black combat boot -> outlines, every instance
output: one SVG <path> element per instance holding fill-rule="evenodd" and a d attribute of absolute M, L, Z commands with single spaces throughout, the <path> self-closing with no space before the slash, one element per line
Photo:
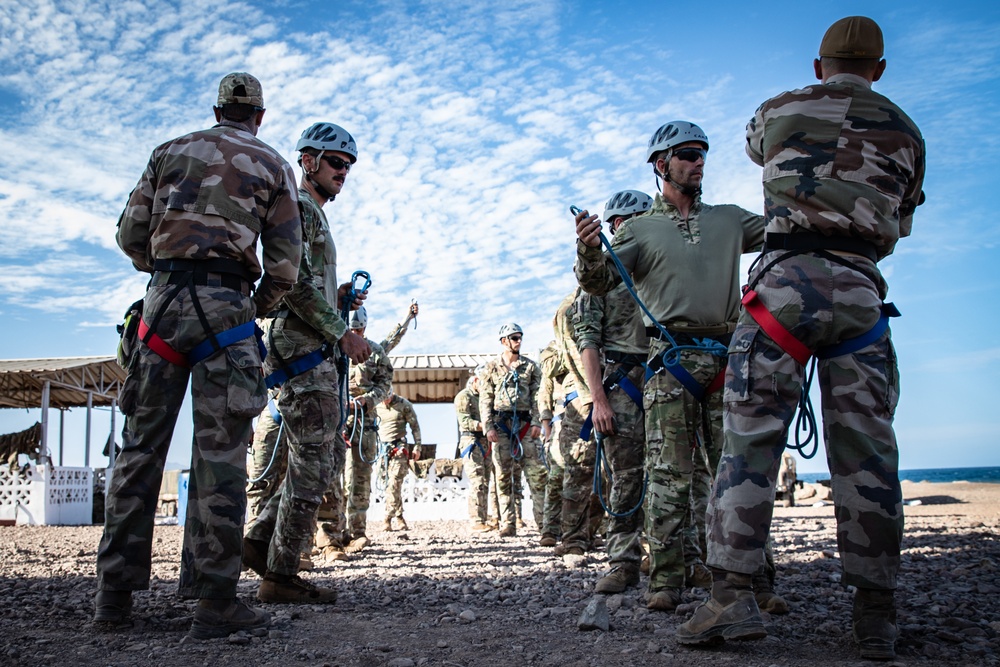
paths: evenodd
<path fill-rule="evenodd" d="M 859 648 L 861 657 L 872 660 L 890 660 L 895 658 L 894 644 L 897 637 L 896 614 L 894 599 L 894 591 L 858 588 L 854 597 L 852 619 L 853 636 Z"/>

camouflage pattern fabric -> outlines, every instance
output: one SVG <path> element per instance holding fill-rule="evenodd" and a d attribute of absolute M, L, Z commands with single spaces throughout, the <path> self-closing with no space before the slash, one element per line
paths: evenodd
<path fill-rule="evenodd" d="M 251 539 L 269 542 L 268 569 L 277 574 L 294 575 L 298 570 L 300 554 L 310 550 L 318 510 L 325 491 L 343 471 L 345 455 L 343 440 L 336 428 L 340 420 L 340 400 L 337 391 L 337 370 L 330 359 L 316 367 L 292 378 L 283 385 L 277 405 L 283 419 L 288 455 L 286 476 L 276 495 L 270 499 L 246 535 Z M 326 391 L 316 390 L 316 386 L 326 386 Z"/>
<path fill-rule="evenodd" d="M 558 539 L 562 537 L 562 513 L 563 493 L 562 495 L 565 465 L 559 445 L 559 436 L 562 426 L 562 413 L 560 412 L 557 420 L 553 423 L 551 439 L 545 444 L 547 460 L 549 467 L 545 492 L 543 514 L 543 522 L 540 530 L 543 535 L 550 535 Z"/>
<path fill-rule="evenodd" d="M 160 145 L 154 151 L 118 222 L 117 242 L 138 270 L 151 273 L 156 259 L 232 259 L 242 264 L 252 280 L 262 275 L 256 247 L 258 236 L 263 247 L 263 276 L 254 295 L 257 313 L 267 313 L 296 282 L 301 248 L 301 231 L 294 175 L 289 165 L 275 150 L 255 137 L 248 125 L 224 120 L 211 129 L 193 132 Z"/>
<path fill-rule="evenodd" d="M 282 416 L 288 451 L 287 472 L 278 493 L 270 499 L 247 534 L 249 538 L 269 542 L 268 569 L 276 574 L 296 574 L 301 553 L 310 551 L 319 508 L 324 494 L 334 481 L 341 477 L 345 463 L 346 445 L 338 428 L 342 408 L 338 387 L 339 378 L 334 360 L 328 359 L 312 369 L 292 377 L 282 385 L 277 407 Z M 303 249 L 298 281 L 282 302 L 283 310 L 272 321 L 265 339 L 268 353 L 264 370 L 270 374 L 287 362 L 315 351 L 325 342 L 336 343 L 348 328 L 337 311 L 336 250 L 325 215 L 307 191 L 301 189 L 299 196 L 302 217 Z"/>
<path fill-rule="evenodd" d="M 272 417 L 270 406 L 266 406 L 259 415 L 254 429 L 252 451 L 252 464 L 248 472 L 249 480 L 259 480 L 248 485 L 248 525 L 254 521 L 270 498 L 276 493 L 282 482 L 287 468 L 287 450 L 283 435 L 280 442 L 278 437 L 282 430 L 279 423 Z M 271 390 L 272 401 L 278 394 L 277 390 Z"/>
<path fill-rule="evenodd" d="M 639 506 L 638 510 L 627 516 L 610 516 L 608 522 L 607 551 L 611 563 L 627 562 L 639 564 L 642 559 L 641 539 L 644 513 L 640 503 L 644 504 L 643 494 L 645 479 L 644 467 L 645 455 L 645 417 L 640 407 L 619 387 L 610 392 L 608 399 L 615 416 L 615 435 L 604 437 L 605 454 L 612 471 L 613 479 L 607 499 L 609 506 L 614 513 L 622 513 Z M 627 377 L 638 389 L 643 390 L 645 369 L 641 364 L 631 370 Z M 621 364 L 610 363 L 604 373 L 609 376 L 617 371 Z"/>
<path fill-rule="evenodd" d="M 722 394 L 718 391 L 708 396 L 704 404 L 698 402 L 668 371 L 661 371 L 646 382 L 644 393 L 644 406 L 646 417 L 646 469 L 648 476 L 646 503 L 645 529 L 650 549 L 649 591 L 667 588 L 682 588 L 684 584 L 685 556 L 684 539 L 691 522 L 691 501 L 690 494 L 696 456 L 707 456 L 710 469 L 719 461 L 722 442 Z M 707 386 L 725 366 L 725 358 L 696 351 L 686 351 L 681 354 L 681 364 L 702 386 Z M 651 344 L 651 357 L 667 349 L 667 344 L 654 339 Z M 704 427 L 706 419 L 709 425 L 708 433 Z"/>
<path fill-rule="evenodd" d="M 484 433 L 479 411 L 479 394 L 474 388 L 473 378 L 470 378 L 465 388 L 458 392 L 454 400 L 454 404 L 461 434 L 459 445 L 460 453 L 469 452 L 465 456 L 468 463 L 466 467 L 468 474 L 468 508 L 469 518 L 475 522 L 486 523 L 488 519 L 488 502 L 490 481 L 492 476 L 492 463 L 489 456 L 490 447 Z"/>
<path fill-rule="evenodd" d="M 122 450 L 112 471 L 105 507 L 105 525 L 97 556 L 98 589 L 117 591 L 143 590 L 149 587 L 154 516 L 162 474 L 174 427 L 190 378 L 194 426 L 194 434 L 179 587 L 181 597 L 226 599 L 235 597 L 241 564 L 243 524 L 246 511 L 246 458 L 252 419 L 265 404 L 266 395 L 256 342 L 248 338 L 217 352 L 189 369 L 166 361 L 145 345 L 140 345 L 120 394 L 120 407 L 125 416 Z M 146 294 L 144 316 L 148 321 L 167 303 L 157 331 L 167 344 L 179 351 L 188 351 L 206 337 L 187 291 L 170 301 L 174 286 L 152 286 Z M 207 318 L 222 330 L 252 320 L 255 308 L 250 298 L 228 288 L 199 286 L 194 289 Z"/>
<path fill-rule="evenodd" d="M 403 518 L 402 484 L 410 470 L 409 457 L 405 451 L 391 455 L 388 464 L 388 478 L 385 499 L 385 519 L 398 518 Z"/>
<path fill-rule="evenodd" d="M 370 505 L 372 472 L 372 464 L 378 452 L 377 427 L 374 421 L 365 417 L 358 419 L 352 414 L 348 419 L 345 427 L 350 439 L 350 453 L 347 457 L 343 485 L 343 495 L 347 500 L 346 514 L 347 526 L 351 539 L 366 536 L 367 520 L 367 511 Z M 336 500 L 329 493 L 326 499 Z"/>
<path fill-rule="evenodd" d="M 413 405 L 407 399 L 393 394 L 390 400 L 379 402 L 376 407 L 379 422 L 379 438 L 390 445 L 390 456 L 388 464 L 388 479 L 386 493 L 385 520 L 403 516 L 401 486 L 410 469 L 409 462 L 413 454 L 421 451 L 421 432 Z M 414 442 L 411 446 L 406 441 L 406 429 L 409 426 Z"/>
<path fill-rule="evenodd" d="M 838 529 L 838 540 L 845 585 L 877 589 L 896 589 L 903 525 L 902 497 L 898 476 L 898 453 L 892 422 L 898 399 L 899 380 L 895 354 L 888 329 L 879 340 L 854 353 L 817 362 L 817 376 L 821 389 L 823 422 Z M 729 571 L 751 573 L 763 563 L 761 548 L 769 533 L 777 473 L 802 384 L 804 368 L 780 349 L 749 315 L 743 314 L 733 336 L 725 390 L 726 445 L 709 511 L 709 564 Z M 874 263 L 854 257 L 858 271 L 815 255 L 802 254 L 779 263 L 762 276 L 757 289 L 764 304 L 793 335 L 812 349 L 861 335 L 871 329 L 878 318 L 884 284 L 874 284 L 869 276 L 878 274 Z"/>
<path fill-rule="evenodd" d="M 509 431 L 512 425 L 511 418 L 500 414 L 516 412 L 526 415 L 520 425 L 540 426 L 537 399 L 538 390 L 541 382 L 541 371 L 534 361 L 522 355 L 508 369 L 501 356 L 490 360 L 487 364 L 480 381 L 480 412 L 485 429 L 495 428 L 498 438 L 491 451 L 498 498 L 500 527 L 516 529 L 515 492 L 514 484 L 520 482 L 520 463 L 515 462 L 511 449 L 511 439 L 498 424 L 502 423 Z"/>
<path fill-rule="evenodd" d="M 98 589 L 126 591 L 149 588 L 153 512 L 171 437 L 190 376 L 194 428 L 189 496 L 179 584 L 182 597 L 234 599 L 241 566 L 243 526 L 246 512 L 246 453 L 252 419 L 264 407 L 266 396 L 259 354 L 254 339 L 245 339 L 214 353 L 190 369 L 167 362 L 143 344 L 133 356 L 119 400 L 125 419 L 122 451 L 115 463 L 107 494 L 105 527 L 97 557 Z M 269 310 L 296 281 L 301 254 L 301 229 L 292 169 L 278 153 L 256 138 L 250 126 L 226 121 L 212 128 L 183 136 L 156 147 L 118 222 L 116 241 L 138 270 L 153 273 L 156 260 L 228 259 L 239 263 L 252 280 L 261 275 L 257 244 L 260 238 L 264 275 L 253 298 L 223 287 L 197 286 L 192 289 L 214 333 L 250 322 L 257 312 Z M 207 338 L 189 291 L 177 292 L 174 286 L 153 284 L 144 298 L 144 317 L 150 322 L 163 311 L 155 333 L 177 352 L 186 353 Z"/>
<path fill-rule="evenodd" d="M 706 453 L 702 450 L 695 450 L 693 461 L 693 469 L 690 493 L 690 504 L 691 508 L 689 525 L 684 536 L 685 565 L 689 567 L 698 562 L 704 563 L 707 558 L 706 518 L 715 471 L 710 468 Z"/>
<path fill-rule="evenodd" d="M 871 242 L 876 246 L 880 258 L 892 252 L 899 238 L 910 235 L 913 211 L 920 202 L 925 168 L 924 142 L 918 129 L 909 117 L 888 99 L 872 90 L 868 81 L 853 74 L 835 74 L 824 83 L 784 93 L 761 104 L 747 127 L 747 153 L 756 164 L 763 166 L 767 231 L 788 233 L 803 229 L 831 236 L 844 236 Z"/>
<path fill-rule="evenodd" d="M 542 441 L 538 438 L 526 437 L 522 443 L 524 452 L 521 462 L 521 468 L 528 487 L 531 498 L 533 519 L 537 528 L 541 530 L 544 525 L 544 509 L 548 472 L 541 458 L 544 453 L 542 449 Z"/>

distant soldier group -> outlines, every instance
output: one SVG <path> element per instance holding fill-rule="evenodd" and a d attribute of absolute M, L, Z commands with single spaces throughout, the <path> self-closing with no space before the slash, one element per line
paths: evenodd
<path fill-rule="evenodd" d="M 561 301 L 553 320 L 555 337 L 536 362 L 521 354 L 524 332 L 513 322 L 498 331 L 502 352 L 476 371 L 455 400 L 470 480 L 469 513 L 473 532 L 490 530 L 491 505 L 500 537 L 518 535 L 522 474 L 529 486 L 540 543 L 566 559 L 579 559 L 605 539 L 611 568 L 594 586 L 598 594 L 621 592 L 641 581 L 644 539 L 648 549 L 648 609 L 673 612 L 687 587 L 711 588 L 710 596 L 676 632 L 679 644 L 699 646 L 766 636 L 760 610 L 787 614 L 787 603 L 775 593 L 769 530 L 789 425 L 817 364 L 845 584 L 855 587 L 851 629 L 864 659 L 893 659 L 896 635 L 895 601 L 903 518 L 893 417 L 898 396 L 898 374 L 887 319 L 896 315 L 877 265 L 911 229 L 913 212 L 923 200 L 924 147 L 920 132 L 902 110 L 871 88 L 884 72 L 882 31 L 872 19 L 848 16 L 827 29 L 814 65 L 819 84 L 781 94 L 761 104 L 746 128 L 746 153 L 763 168 L 764 215 L 701 201 L 702 183 L 710 142 L 704 130 L 688 120 L 665 123 L 649 139 L 646 156 L 658 183 L 655 198 L 637 190 L 615 192 L 604 208 L 610 243 L 597 216 L 575 209 L 578 289 Z M 265 602 L 332 602 L 337 593 L 300 577 L 315 544 L 332 561 L 365 548 L 372 473 L 380 459 L 386 470 L 385 529 L 406 528 L 400 497 L 401 482 L 422 444 L 412 404 L 392 392 L 388 354 L 410 319 L 380 345 L 366 338 L 365 290 L 336 280 L 337 251 L 322 207 L 340 192 L 359 152 L 351 134 L 329 122 L 306 128 L 296 146 L 303 178 L 297 191 L 290 165 L 255 136 L 264 114 L 261 84 L 247 73 L 233 73 L 220 83 L 216 126 L 165 143 L 154 152 L 119 221 L 118 242 L 138 270 L 152 274 L 120 403 L 126 417 L 123 448 L 110 481 L 105 532 L 99 550 L 95 622 L 116 625 L 129 618 L 133 590 L 148 588 L 155 495 L 178 411 L 190 377 L 196 426 L 179 593 L 198 600 L 190 635 L 201 639 L 268 626 L 269 615 L 235 598 L 241 564 L 262 576 L 257 598 Z M 253 522 L 242 536 L 247 500 L 245 446 L 257 413 Z M 740 255 L 760 251 L 741 292 Z M 267 354 L 263 364 L 254 339 L 254 318 L 260 319 Z"/>

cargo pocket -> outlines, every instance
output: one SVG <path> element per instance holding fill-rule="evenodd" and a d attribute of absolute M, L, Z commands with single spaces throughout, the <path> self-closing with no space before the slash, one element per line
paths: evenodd
<path fill-rule="evenodd" d="M 229 346 L 224 350 L 228 369 L 228 376 L 226 410 L 228 414 L 238 417 L 256 417 L 267 404 L 267 394 L 260 357 L 255 339 L 251 337 Z"/>
<path fill-rule="evenodd" d="M 724 392 L 724 403 L 731 403 L 746 402 L 750 400 L 753 389 L 752 358 L 759 329 L 755 327 L 739 327 L 734 334 L 729 347 L 728 365 L 731 372 L 727 374 Z"/>
<path fill-rule="evenodd" d="M 132 359 L 131 368 L 129 369 L 118 395 L 118 399 L 119 409 L 124 416 L 129 417 L 133 415 L 135 411 L 137 400 L 139 381 L 138 362 L 136 359 L 139 354 L 133 354 Z"/>

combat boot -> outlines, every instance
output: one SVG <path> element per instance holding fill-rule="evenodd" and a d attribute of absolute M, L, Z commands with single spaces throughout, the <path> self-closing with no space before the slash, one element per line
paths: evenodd
<path fill-rule="evenodd" d="M 125 623 L 129 619 L 132 608 L 132 591 L 124 591 L 99 590 L 95 597 L 95 607 L 94 622 L 115 625 Z"/>
<path fill-rule="evenodd" d="M 759 610 L 753 596 L 751 575 L 723 571 L 713 569 L 712 597 L 697 607 L 692 618 L 680 626 L 675 634 L 678 643 L 686 645 L 702 645 L 722 643 L 726 640 L 749 640 L 763 638 L 767 636 Z"/>
<path fill-rule="evenodd" d="M 638 584 L 640 578 L 639 569 L 637 564 L 624 562 L 617 564 L 609 573 L 600 579 L 595 585 L 595 593 L 602 593 L 607 594 L 624 592 L 627 588 Z"/>
<path fill-rule="evenodd" d="M 410 529 L 409 528 L 405 520 L 402 516 L 397 517 L 397 518 L 400 525 L 400 530 L 403 531 L 407 531 Z"/>
<path fill-rule="evenodd" d="M 314 564 L 311 557 L 311 553 L 307 553 L 303 552 L 305 553 L 300 554 L 299 566 L 298 567 L 299 571 L 309 571 L 314 569 Z"/>
<path fill-rule="evenodd" d="M 516 528 L 514 524 L 509 524 L 499 531 L 499 536 L 504 537 L 511 537 L 516 536 Z"/>
<path fill-rule="evenodd" d="M 774 591 L 770 579 L 765 572 L 762 571 L 753 575 L 752 582 L 755 600 L 760 611 L 778 615 L 784 615 L 789 613 L 789 607 L 787 602 L 779 595 Z"/>
<path fill-rule="evenodd" d="M 543 547 L 554 547 L 558 544 L 557 539 L 554 535 L 546 533 L 547 534 L 543 534 L 539 541 L 539 545 Z"/>
<path fill-rule="evenodd" d="M 266 611 L 254 608 L 236 598 L 220 600 L 214 599 L 201 599 L 197 605 L 189 635 L 193 639 L 202 640 L 225 637 L 235 632 L 270 627 L 270 614 Z"/>
<path fill-rule="evenodd" d="M 892 660 L 895 656 L 894 645 L 897 637 L 896 614 L 893 591 L 858 588 L 855 594 L 853 603 L 852 624 L 853 634 L 862 658 L 873 660 Z"/>
<path fill-rule="evenodd" d="M 352 539 L 348 545 L 344 549 L 344 553 L 351 554 L 359 552 L 369 545 L 371 541 L 363 534 Z"/>
<path fill-rule="evenodd" d="M 687 567 L 685 573 L 685 582 L 688 587 L 694 587 L 706 589 L 711 589 L 713 582 L 711 570 L 701 562 L 697 562 Z"/>
<path fill-rule="evenodd" d="M 244 537 L 243 542 L 243 552 L 242 565 L 244 570 L 248 569 L 263 577 L 267 571 L 267 562 L 269 543 L 262 540 L 258 540 Z"/>
<path fill-rule="evenodd" d="M 386 518 L 383 523 L 383 530 L 386 532 L 392 532 L 393 528 L 392 527 L 392 523 L 391 518 Z"/>
<path fill-rule="evenodd" d="M 647 609 L 658 611 L 674 611 L 681 602 L 681 590 L 673 588 L 665 588 L 655 591 L 650 591 L 647 600 Z"/>
<path fill-rule="evenodd" d="M 471 526 L 471 531 L 476 532 L 486 532 L 492 529 L 488 525 L 482 522 L 476 521 Z"/>
<path fill-rule="evenodd" d="M 317 586 L 296 575 L 284 575 L 268 572 L 261 583 L 257 595 L 258 600 L 267 603 L 304 603 L 311 604 L 336 602 L 337 593 L 332 589 Z"/>

